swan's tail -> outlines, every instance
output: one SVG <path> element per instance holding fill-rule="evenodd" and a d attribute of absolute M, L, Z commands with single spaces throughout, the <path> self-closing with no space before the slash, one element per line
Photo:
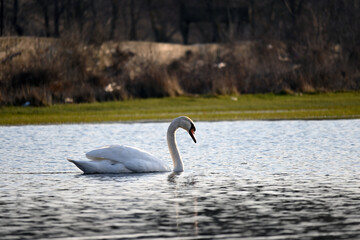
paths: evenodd
<path fill-rule="evenodd" d="M 87 173 L 102 173 L 100 172 L 95 161 L 79 160 L 75 160 L 67 158 L 68 161 L 73 163 L 75 165 L 82 171 L 86 174 Z"/>
<path fill-rule="evenodd" d="M 68 161 L 73 163 L 75 165 L 82 171 L 86 174 L 103 173 L 128 173 L 132 172 L 132 171 L 128 169 L 122 164 L 121 163 L 117 164 L 111 161 L 106 159 L 104 160 L 91 161 L 85 160 L 75 160 L 67 158 Z"/>
<path fill-rule="evenodd" d="M 68 161 L 73 163 L 74 164 L 81 170 L 85 173 L 86 173 L 86 166 L 82 166 L 84 165 L 83 162 L 84 161 L 75 160 L 68 158 L 67 159 Z"/>

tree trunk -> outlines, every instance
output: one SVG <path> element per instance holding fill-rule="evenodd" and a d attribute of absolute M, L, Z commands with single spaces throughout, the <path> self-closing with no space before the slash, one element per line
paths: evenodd
<path fill-rule="evenodd" d="M 137 22 L 135 14 L 135 6 L 134 1 L 131 1 L 130 4 L 130 34 L 129 39 L 132 40 L 137 40 L 136 24 Z"/>
<path fill-rule="evenodd" d="M 91 31 L 93 34 L 91 41 L 92 39 L 92 41 L 97 38 L 97 36 L 100 34 L 96 33 L 97 19 L 97 11 L 96 6 L 94 0 L 91 0 L 90 3 L 90 7 L 92 15 L 92 18 Z"/>
<path fill-rule="evenodd" d="M 43 3 L 43 7 L 42 8 L 43 10 L 44 24 L 46 37 L 50 37 L 49 21 L 48 11 L 48 7 L 47 3 Z"/>
<path fill-rule="evenodd" d="M 160 33 L 159 35 L 159 30 L 156 25 L 155 16 L 154 10 L 153 10 L 152 6 L 152 2 L 153 1 L 149 0 L 147 2 L 147 7 L 149 12 L 151 27 L 155 37 L 155 41 L 158 42 L 160 41 L 159 37 Z"/>
<path fill-rule="evenodd" d="M 209 10 L 210 17 L 212 28 L 213 33 L 212 38 L 212 42 L 218 42 L 220 40 L 219 29 L 219 25 L 216 19 L 215 20 L 214 9 L 213 2 L 211 1 L 206 1 L 207 7 L 208 12 Z"/>
<path fill-rule="evenodd" d="M 118 14 L 118 2 L 117 0 L 113 0 L 111 1 L 112 5 L 112 15 L 110 27 L 111 27 L 110 30 L 110 34 L 109 38 L 110 40 L 114 39 L 116 27 L 116 25 Z"/>
<path fill-rule="evenodd" d="M 44 22 L 44 27 L 45 35 L 46 37 L 50 37 L 51 34 L 50 33 L 49 21 L 48 8 L 48 2 L 45 0 L 38 0 L 36 1 L 41 8 Z"/>
<path fill-rule="evenodd" d="M 4 0 L 0 0 L 0 36 L 4 35 L 3 34 L 4 24 L 3 19 L 4 21 Z"/>
<path fill-rule="evenodd" d="M 13 15 L 12 24 L 17 34 L 17 35 L 21 36 L 23 34 L 23 30 L 22 29 L 18 24 L 18 0 L 14 0 L 13 9 Z"/>
<path fill-rule="evenodd" d="M 58 0 L 54 0 L 54 37 L 58 37 L 60 36 L 59 27 L 59 20 L 60 16 L 59 5 Z"/>

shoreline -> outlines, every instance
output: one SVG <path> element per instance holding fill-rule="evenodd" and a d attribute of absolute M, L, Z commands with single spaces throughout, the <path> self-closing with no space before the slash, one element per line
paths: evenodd
<path fill-rule="evenodd" d="M 301 96 L 288 95 L 261 94 L 230 96 L 215 96 L 155 98 L 130 100 L 113 102 L 99 102 L 84 104 L 76 104 L 56 105 L 45 107 L 0 107 L 0 126 L 40 125 L 57 124 L 132 123 L 166 122 L 180 115 L 187 115 L 195 121 L 226 121 L 255 120 L 270 121 L 293 120 L 311 120 L 360 119 L 360 94 L 356 92 L 348 92 L 344 93 L 305 94 Z"/>

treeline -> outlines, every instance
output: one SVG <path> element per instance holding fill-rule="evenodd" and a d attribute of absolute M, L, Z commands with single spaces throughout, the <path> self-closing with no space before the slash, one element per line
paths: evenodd
<path fill-rule="evenodd" d="M 87 43 L 99 43 L 110 40 L 119 41 L 138 40 L 142 41 L 173 42 L 180 43 L 186 41 L 190 43 L 219 42 L 224 42 L 244 40 L 274 40 L 291 41 L 306 44 L 310 42 L 330 43 L 339 43 L 344 45 L 348 48 L 352 47 L 358 43 L 359 31 L 360 3 L 356 0 L 316 0 L 270 0 L 264 1 L 232 0 L 105 0 L 0 0 L 0 36 L 27 36 L 50 37 L 65 37 L 83 41 Z M 188 35 L 188 40 L 184 39 L 184 35 Z"/>

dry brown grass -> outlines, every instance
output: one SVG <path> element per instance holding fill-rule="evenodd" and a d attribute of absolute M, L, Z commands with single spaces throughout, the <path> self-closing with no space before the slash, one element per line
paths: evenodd
<path fill-rule="evenodd" d="M 175 96 L 187 94 L 212 94 L 219 95 L 249 93 L 264 93 L 269 92 L 291 94 L 295 92 L 303 92 L 307 93 L 346 90 L 359 90 L 360 86 L 359 68 L 342 51 L 341 46 L 328 44 L 324 47 L 294 45 L 290 47 L 281 42 L 247 42 L 227 45 L 209 44 L 187 46 L 172 44 L 162 44 L 139 42 L 107 42 L 99 46 L 79 44 L 75 42 L 62 40 L 30 38 L 0 38 L 0 105 L 21 105 L 27 102 L 38 106 L 69 102 L 87 102 L 117 100 L 132 98 L 141 98 Z"/>

